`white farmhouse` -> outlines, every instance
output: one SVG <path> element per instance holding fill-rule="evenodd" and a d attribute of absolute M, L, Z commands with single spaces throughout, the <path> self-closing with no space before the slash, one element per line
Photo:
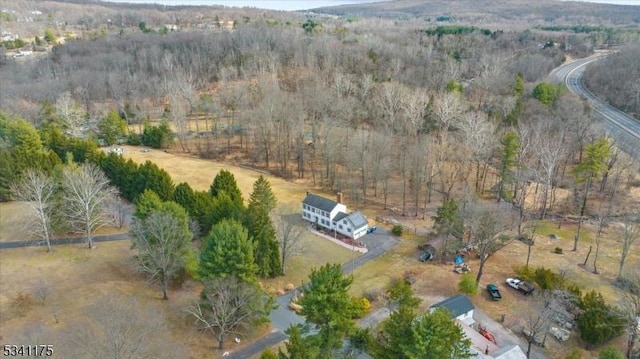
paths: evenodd
<path fill-rule="evenodd" d="M 358 211 L 347 215 L 347 208 L 342 202 L 343 200 L 342 193 L 338 193 L 336 202 L 313 194 L 308 193 L 302 203 L 302 218 L 307 221 L 315 224 L 319 227 L 331 230 L 354 239 L 358 239 L 367 233 L 368 226 L 368 222 L 362 213 Z"/>

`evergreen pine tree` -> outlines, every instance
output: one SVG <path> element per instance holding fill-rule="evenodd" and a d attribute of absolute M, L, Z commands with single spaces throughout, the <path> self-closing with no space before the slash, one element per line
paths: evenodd
<path fill-rule="evenodd" d="M 269 181 L 265 179 L 261 174 L 258 179 L 254 182 L 253 186 L 253 190 L 250 196 L 249 201 L 249 208 L 254 207 L 260 207 L 268 213 L 275 209 L 277 201 L 272 191 Z"/>
<path fill-rule="evenodd" d="M 261 175 L 254 183 L 252 192 L 250 196 L 247 212 L 247 226 L 250 237 L 253 241 L 256 249 L 254 257 L 255 262 L 258 267 L 258 275 L 262 277 L 274 277 L 281 274 L 281 261 L 278 242 L 277 243 L 276 232 L 273 223 L 268 213 L 275 208 L 276 200 L 271 188 L 270 183 Z"/>
<path fill-rule="evenodd" d="M 215 197 L 219 196 L 221 192 L 225 192 L 229 196 L 232 201 L 236 203 L 240 206 L 244 206 L 243 199 L 241 192 L 238 187 L 236 180 L 233 174 L 230 171 L 222 169 L 216 176 L 210 188 L 210 192 L 211 196 Z"/>
<path fill-rule="evenodd" d="M 253 245 L 249 239 L 247 231 L 239 221 L 226 219 L 214 225 L 211 231 L 204 242 L 204 246 L 201 252 L 199 269 L 201 278 L 214 278 L 230 276 L 236 276 L 241 280 L 245 282 L 252 283 L 256 282 L 256 276 L 257 268 L 253 259 L 254 250 Z"/>

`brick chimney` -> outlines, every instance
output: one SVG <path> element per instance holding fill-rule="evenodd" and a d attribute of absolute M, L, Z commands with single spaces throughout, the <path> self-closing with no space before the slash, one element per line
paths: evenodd
<path fill-rule="evenodd" d="M 341 204 L 343 203 L 343 194 L 342 192 L 338 192 L 337 195 L 337 202 Z"/>

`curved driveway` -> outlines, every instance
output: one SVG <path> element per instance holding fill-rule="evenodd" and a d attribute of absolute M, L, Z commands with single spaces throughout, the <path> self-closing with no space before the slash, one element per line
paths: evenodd
<path fill-rule="evenodd" d="M 305 322 L 303 318 L 287 308 L 292 298 L 300 288 L 295 288 L 297 289 L 276 298 L 278 307 L 270 313 L 270 317 L 274 330 L 268 335 L 246 347 L 230 354 L 229 359 L 245 359 L 260 354 L 265 348 L 273 346 L 289 337 L 283 332 L 293 324 L 301 324 Z M 400 241 L 398 238 L 391 236 L 389 232 L 379 227 L 377 231 L 362 237 L 362 241 L 367 245 L 368 252 L 342 265 L 342 270 L 344 274 L 349 273 L 360 266 L 394 248 Z M 319 237 L 318 240 L 324 240 Z"/>
<path fill-rule="evenodd" d="M 609 53 L 596 53 L 596 54 L 561 66 L 552 71 L 549 76 L 551 80 L 560 83 L 564 83 L 571 92 L 585 99 L 595 114 L 595 118 L 601 122 L 607 134 L 614 139 L 618 147 L 636 159 L 640 159 L 640 121 L 609 105 L 601 100 L 586 88 L 582 79 L 585 70 L 588 65 L 594 62 L 599 61 L 606 57 Z"/>

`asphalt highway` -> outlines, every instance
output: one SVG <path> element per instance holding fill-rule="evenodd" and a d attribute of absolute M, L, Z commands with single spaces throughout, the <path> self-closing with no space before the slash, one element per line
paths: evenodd
<path fill-rule="evenodd" d="M 615 142 L 617 146 L 632 157 L 636 159 L 640 160 L 640 121 L 613 107 L 604 102 L 597 97 L 586 88 L 582 79 L 586 67 L 590 64 L 603 59 L 609 54 L 606 53 L 597 53 L 589 57 L 577 60 L 559 67 L 550 73 L 550 79 L 558 83 L 564 83 L 571 92 L 585 99 L 593 111 L 595 118 L 603 127 L 606 132 Z"/>

